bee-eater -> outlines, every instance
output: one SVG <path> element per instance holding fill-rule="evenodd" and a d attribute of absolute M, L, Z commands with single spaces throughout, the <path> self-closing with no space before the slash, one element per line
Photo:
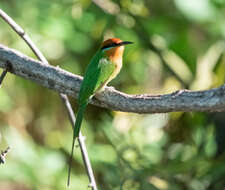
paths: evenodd
<path fill-rule="evenodd" d="M 71 153 L 69 169 L 68 174 L 68 181 L 67 185 L 69 185 L 70 180 L 71 164 L 73 153 L 75 140 L 79 135 L 80 130 L 84 112 L 88 103 L 93 96 L 97 93 L 104 89 L 105 86 L 113 79 L 117 76 L 122 66 L 122 58 L 124 50 L 124 45 L 133 43 L 128 41 L 123 41 L 118 38 L 110 38 L 112 39 L 105 40 L 102 44 L 100 48 L 92 58 L 90 63 L 87 68 L 81 85 L 79 94 L 78 99 L 78 110 L 73 132 L 73 136 L 72 149 Z"/>

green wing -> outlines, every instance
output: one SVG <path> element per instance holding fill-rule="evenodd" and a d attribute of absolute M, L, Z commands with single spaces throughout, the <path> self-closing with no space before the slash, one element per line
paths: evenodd
<path fill-rule="evenodd" d="M 94 94 L 109 78 L 112 74 L 115 68 L 115 65 L 105 57 L 104 56 L 104 52 L 100 50 L 94 55 L 94 56 L 89 64 L 85 73 L 84 78 L 82 82 L 79 94 L 78 102 L 79 104 L 86 103 L 90 96 Z"/>
<path fill-rule="evenodd" d="M 100 68 L 100 73 L 94 90 L 94 93 L 102 88 L 109 79 L 111 76 L 115 69 L 115 64 L 114 64 L 107 58 L 104 58 L 100 59 L 98 67 Z"/>

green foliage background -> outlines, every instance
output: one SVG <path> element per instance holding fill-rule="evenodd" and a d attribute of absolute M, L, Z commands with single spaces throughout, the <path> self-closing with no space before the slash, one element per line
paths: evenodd
<path fill-rule="evenodd" d="M 153 94 L 162 94 L 185 88 L 193 90 L 202 90 L 223 85 L 225 76 L 225 0 L 190 0 L 186 1 L 178 0 L 124 0 L 118 1 L 60 0 L 0 0 L 0 8 L 5 11 L 23 27 L 47 58 L 52 65 L 59 66 L 71 72 L 82 75 L 89 61 L 104 38 L 115 37 L 135 42 L 132 46 L 126 47 L 124 58 L 124 66 L 119 76 L 110 84 L 121 91 L 132 94 L 148 93 Z M 175 190 L 186 189 L 201 190 L 210 189 L 222 190 L 225 186 L 225 126 L 224 113 L 179 113 L 143 115 L 115 112 L 92 106 L 88 106 L 82 130 L 85 135 L 89 154 L 93 167 L 99 189 L 109 190 L 163 190 L 170 189 Z M 26 190 L 61 190 L 66 189 L 67 166 L 71 145 L 72 133 L 66 112 L 57 93 L 53 92 L 27 80 L 8 74 L 0 91 L 0 149 L 5 149 L 8 145 L 13 149 L 7 156 L 7 163 L 0 166 L 0 190 L 9 190 L 13 189 Z M 25 43 L 0 19 L 0 43 L 16 49 L 30 56 L 35 57 Z M 79 148 L 76 148 L 73 164 L 71 185 L 70 189 L 82 190 L 87 188 L 88 180 L 81 157 Z M 76 101 L 72 99 L 74 110 L 76 110 Z"/>

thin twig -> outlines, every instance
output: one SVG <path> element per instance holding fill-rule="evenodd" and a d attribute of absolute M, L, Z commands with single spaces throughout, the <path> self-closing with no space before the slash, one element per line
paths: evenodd
<path fill-rule="evenodd" d="M 2 84 L 2 83 L 7 73 L 7 69 L 4 69 L 0 77 L 0 89 Z"/>
<path fill-rule="evenodd" d="M 0 8 L 0 15 L 3 20 L 8 23 L 15 32 L 21 37 L 32 50 L 36 56 L 37 56 L 39 60 L 43 62 L 44 64 L 48 64 L 48 62 L 41 52 L 40 51 L 35 45 L 30 38 L 25 32 L 22 28 L 22 27 L 18 25 L 15 21 L 2 10 Z"/>
<path fill-rule="evenodd" d="M 43 63 L 47 65 L 49 64 L 47 60 L 41 52 L 32 41 L 31 39 L 19 25 L 10 17 L 3 11 L 0 8 L 0 15 L 12 28 L 28 45 L 32 50 L 39 60 Z M 81 150 L 82 156 L 84 163 L 89 179 L 92 190 L 97 190 L 97 188 L 93 172 L 90 161 L 88 155 L 86 147 L 84 140 L 84 136 L 83 138 L 81 131 L 78 138 L 80 148 Z M 63 101 L 69 115 L 70 120 L 71 122 L 72 128 L 72 130 L 75 123 L 75 116 L 68 98 L 67 95 L 61 93 L 59 94 L 62 100 Z"/>
<path fill-rule="evenodd" d="M 7 147 L 7 149 L 3 151 L 1 151 L 0 158 L 0 164 L 5 164 L 6 163 L 6 159 L 5 158 L 7 154 L 10 150 L 10 147 Z"/>

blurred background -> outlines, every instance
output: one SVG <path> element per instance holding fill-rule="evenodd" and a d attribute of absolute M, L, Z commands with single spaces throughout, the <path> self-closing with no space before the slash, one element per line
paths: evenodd
<path fill-rule="evenodd" d="M 124 58 L 124 66 L 118 77 L 109 84 L 121 91 L 130 94 L 165 94 L 179 89 L 204 90 L 223 85 L 225 76 L 225 0 L 123 0 L 119 1 L 105 0 L 54 0 L 50 1 L 42 0 L 0 0 L 0 7 L 24 28 L 52 65 L 58 66 L 76 74 L 83 75 L 85 68 L 103 40 L 110 37 L 116 37 L 136 43 L 126 47 Z M 220 190 L 225 188 L 225 113 L 195 113 L 139 114 L 116 112 L 89 105 L 83 123 L 82 131 L 86 138 L 87 147 L 99 189 L 110 190 L 206 190 Z M 57 93 L 8 73 L 0 91 L 0 149 L 3 150 L 10 146 L 11 150 L 6 157 L 7 163 L 0 166 L 0 190 L 61 190 L 66 189 L 68 162 L 71 147 L 72 131 L 65 109 Z M 35 58 L 32 52 L 11 28 L 0 19 L 0 43 L 20 51 L 27 55 Z M 82 190 L 87 189 L 88 181 L 79 149 L 76 148 L 73 163 L 70 189 Z M 75 111 L 77 100 L 71 99 Z"/>

